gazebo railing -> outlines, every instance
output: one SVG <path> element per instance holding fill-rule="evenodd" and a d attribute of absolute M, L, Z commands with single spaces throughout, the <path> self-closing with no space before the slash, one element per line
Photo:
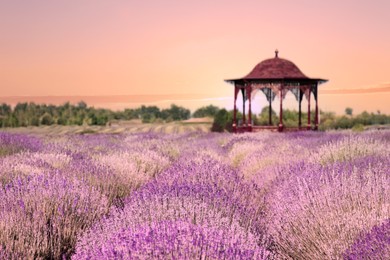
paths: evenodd
<path fill-rule="evenodd" d="M 254 132 L 269 131 L 274 132 L 279 131 L 279 127 L 277 126 L 270 126 L 264 125 L 266 126 L 257 126 L 259 125 L 252 126 L 246 126 L 240 125 L 236 127 L 234 132 L 238 133 L 249 132 Z M 284 125 L 283 130 L 283 132 L 306 131 L 307 129 L 308 131 L 307 127 L 285 127 Z"/>

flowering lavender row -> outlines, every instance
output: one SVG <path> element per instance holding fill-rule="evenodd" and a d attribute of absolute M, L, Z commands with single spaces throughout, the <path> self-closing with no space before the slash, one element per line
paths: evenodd
<path fill-rule="evenodd" d="M 364 234 L 356 240 L 350 248 L 345 252 L 344 258 L 349 260 L 362 259 L 390 259 L 390 219 L 387 219 L 383 224 L 376 226 L 366 234 Z"/>
<path fill-rule="evenodd" d="M 73 257 L 75 259 L 209 259 L 267 259 L 269 253 L 255 243 L 247 241 L 254 241 L 251 237 L 243 233 L 231 232 L 215 227 L 200 225 L 195 225 L 187 222 L 179 221 L 164 221 L 162 222 L 154 222 L 134 227 L 127 227 L 115 233 L 105 237 L 104 246 L 96 247 L 98 246 L 83 245 L 84 240 L 80 241 L 78 250 Z"/>
<path fill-rule="evenodd" d="M 271 254 L 262 243 L 263 234 L 256 225 L 261 217 L 261 208 L 254 202 L 256 189 L 244 183 L 239 175 L 232 168 L 225 164 L 193 151 L 189 148 L 183 157 L 149 183 L 131 195 L 126 201 L 125 208 L 121 211 L 113 212 L 110 217 L 97 224 L 80 239 L 75 258 L 110 258 L 114 252 L 120 254 L 126 253 L 118 249 L 118 244 L 111 241 L 121 242 L 112 238 L 123 237 L 125 244 L 130 243 L 128 239 L 133 239 L 135 229 L 140 226 L 151 228 L 153 225 L 152 232 L 160 232 L 159 241 L 154 241 L 154 251 L 147 251 L 147 255 L 141 256 L 155 256 L 150 252 L 158 252 L 163 256 L 168 255 L 176 260 L 182 257 L 199 258 L 216 258 L 219 251 L 221 257 L 232 259 L 244 258 L 249 259 L 260 259 Z M 181 232 L 182 225 L 191 226 L 201 234 L 202 241 L 188 247 L 189 242 L 183 243 L 181 238 L 174 241 L 164 241 L 171 239 L 170 232 Z M 159 223 L 185 223 L 178 226 L 175 224 L 168 229 L 161 227 Z M 218 233 L 219 237 L 212 236 L 208 233 L 211 229 Z M 168 245 L 173 243 L 174 251 L 158 244 Z M 201 248 L 215 248 L 210 251 Z M 234 250 L 230 245 L 235 245 Z"/>
<path fill-rule="evenodd" d="M 157 137 L 150 138 L 149 142 L 144 140 L 145 151 L 140 148 L 144 136 L 120 136 L 102 135 L 92 136 L 38 137 L 7 134 L 1 134 L 1 148 L 11 152 L 4 153 L 0 158 L 0 179 L 2 188 L 0 194 L 0 254 L 7 258 L 54 258 L 69 257 L 74 251 L 75 244 L 80 234 L 97 220 L 109 212 L 111 205 L 120 205 L 122 200 L 135 189 L 144 183 L 153 178 L 173 161 L 178 155 L 175 145 L 171 140 L 161 140 Z M 155 146 L 159 146 L 159 150 L 151 148 Z"/>
<path fill-rule="evenodd" d="M 369 250 L 386 244 L 386 224 L 390 216 L 390 131 L 360 132 L 306 132 L 282 134 L 264 133 L 231 135 L 210 133 L 160 134 L 156 133 L 41 136 L 35 136 L 0 133 L 0 258 L 18 259 L 23 258 L 126 259 L 206 259 L 339 259 L 345 257 L 352 259 L 361 252 L 374 259 L 385 252 Z"/>
<path fill-rule="evenodd" d="M 11 134 L 4 132 L 0 132 L 0 157 L 16 153 L 24 150 L 25 151 L 37 151 L 41 148 L 42 144 L 40 140 L 37 138 L 31 136 L 27 136 L 20 134 Z"/>
<path fill-rule="evenodd" d="M 317 165 L 303 163 L 290 166 L 283 171 L 283 175 L 269 194 L 270 213 L 269 217 L 270 231 L 281 250 L 280 253 L 285 257 L 318 259 L 322 257 L 329 258 L 340 258 L 348 246 L 353 242 L 356 235 L 389 217 L 390 209 L 389 204 L 390 192 L 389 157 L 378 158 L 372 157 L 366 157 L 352 163 L 346 162 L 324 167 Z"/>

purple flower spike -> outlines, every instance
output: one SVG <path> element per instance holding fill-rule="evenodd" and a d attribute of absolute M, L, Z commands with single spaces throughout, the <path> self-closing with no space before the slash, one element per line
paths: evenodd
<path fill-rule="evenodd" d="M 344 259 L 352 260 L 365 259 L 390 259 L 390 218 L 381 225 L 373 227 L 369 233 L 364 234 L 358 238 L 350 248 L 345 252 Z"/>

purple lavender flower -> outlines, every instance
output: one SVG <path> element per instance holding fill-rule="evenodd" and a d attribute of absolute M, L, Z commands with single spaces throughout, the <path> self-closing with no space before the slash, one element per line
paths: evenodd
<path fill-rule="evenodd" d="M 36 175 L 23 179 L 16 179 L 7 185 L 6 189 L 0 189 L 0 238 L 2 250 L 11 258 L 54 258 L 69 257 L 73 252 L 74 247 L 78 235 L 102 216 L 107 213 L 108 207 L 107 201 L 100 193 L 81 182 L 75 179 L 66 178 L 54 174 L 52 175 Z"/>
<path fill-rule="evenodd" d="M 30 151 L 34 152 L 40 150 L 42 147 L 42 143 L 40 139 L 36 137 L 20 134 L 13 134 L 4 132 L 0 132 L 0 156 L 8 155 L 20 152 L 21 151 Z"/>
<path fill-rule="evenodd" d="M 384 220 L 389 218 L 390 176 L 388 169 L 390 169 L 390 162 L 389 157 L 382 157 L 372 156 L 330 165 L 324 167 L 318 164 L 299 163 L 284 167 L 275 185 L 267 196 L 269 201 L 270 209 L 268 216 L 270 232 L 279 248 L 281 257 L 304 258 L 340 258 L 344 252 L 353 241 L 356 235 Z"/>
<path fill-rule="evenodd" d="M 368 233 L 364 233 L 358 237 L 348 250 L 344 253 L 344 259 L 352 260 L 365 259 L 390 259 L 390 218 L 383 223 L 383 224 L 375 226 Z"/>
<path fill-rule="evenodd" d="M 75 254 L 71 259 L 179 259 L 269 259 L 271 256 L 270 252 L 255 243 L 251 237 L 241 233 L 234 233 L 228 230 L 221 229 L 202 225 L 195 225 L 187 222 L 179 221 L 164 221 L 160 222 L 155 222 L 140 226 L 123 228 L 117 232 L 104 237 L 104 241 L 95 242 L 86 240 L 80 240 Z"/>

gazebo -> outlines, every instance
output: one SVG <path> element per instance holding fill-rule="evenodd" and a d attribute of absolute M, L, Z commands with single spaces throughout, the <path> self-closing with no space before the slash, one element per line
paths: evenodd
<path fill-rule="evenodd" d="M 296 65 L 290 61 L 278 57 L 278 50 L 276 50 L 274 58 L 264 60 L 255 66 L 253 70 L 246 76 L 242 78 L 224 80 L 234 85 L 234 104 L 233 127 L 233 132 L 248 132 L 264 130 L 266 129 L 278 131 L 291 130 L 317 130 L 319 121 L 318 114 L 318 86 L 328 81 L 320 78 L 310 78 L 304 75 Z M 267 126 L 253 126 L 252 121 L 251 102 L 255 95 L 258 91 L 262 91 L 265 95 L 267 99 L 269 107 L 269 121 Z M 293 93 L 299 105 L 299 122 L 297 127 L 291 128 L 284 127 L 283 122 L 283 100 L 289 90 Z M 272 126 L 272 102 L 277 95 L 280 100 L 280 105 L 279 122 L 278 126 Z M 241 91 L 243 99 L 243 118 L 241 124 L 237 124 L 237 108 L 236 104 L 238 93 Z M 302 120 L 301 103 L 304 95 L 308 102 L 308 119 L 306 127 L 302 127 Z M 312 92 L 315 100 L 315 123 L 314 127 L 311 126 L 310 115 L 310 100 Z M 248 100 L 248 120 L 246 120 L 245 109 Z"/>

